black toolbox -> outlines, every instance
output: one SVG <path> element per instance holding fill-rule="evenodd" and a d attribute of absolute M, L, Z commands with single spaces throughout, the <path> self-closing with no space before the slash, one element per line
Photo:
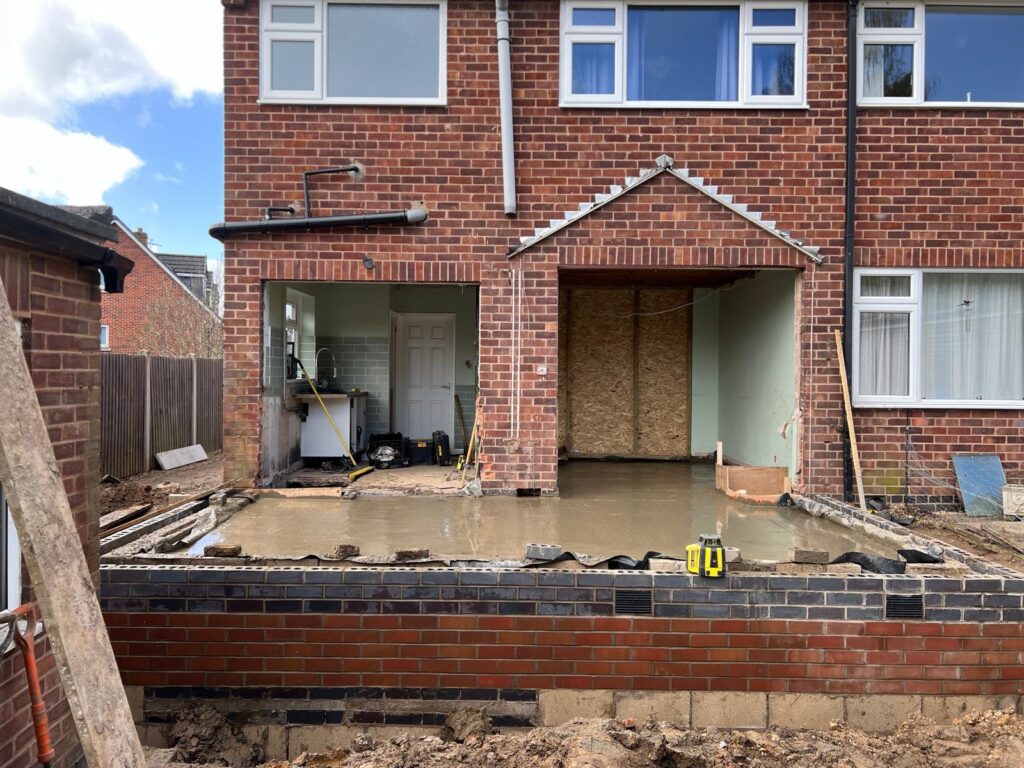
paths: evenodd
<path fill-rule="evenodd" d="M 438 430 L 432 433 L 433 447 L 435 460 L 437 465 L 447 466 L 451 465 L 452 459 L 449 436 L 442 430 Z"/>
<path fill-rule="evenodd" d="M 370 435 L 368 439 L 367 455 L 372 456 L 376 449 L 382 446 L 388 446 L 394 448 L 401 456 L 403 449 L 403 435 L 399 432 L 394 433 L 379 433 Z"/>
<path fill-rule="evenodd" d="M 406 438 L 405 443 L 404 454 L 411 465 L 423 465 L 435 463 L 434 447 L 434 440 L 425 438 Z"/>

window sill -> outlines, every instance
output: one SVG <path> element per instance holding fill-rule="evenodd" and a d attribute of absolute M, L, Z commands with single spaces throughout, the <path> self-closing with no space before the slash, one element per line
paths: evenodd
<path fill-rule="evenodd" d="M 321 107 L 352 106 L 398 107 L 447 107 L 448 103 L 446 99 L 356 99 L 306 99 L 262 97 L 256 100 L 259 105 L 287 105 Z"/>
<path fill-rule="evenodd" d="M 918 410 L 1019 410 L 1024 411 L 1024 401 L 883 401 L 866 401 L 854 398 L 853 403 L 854 408 L 867 410 L 872 409 L 883 409 L 890 410 L 895 409 Z"/>
<path fill-rule="evenodd" d="M 1024 103 L 995 103 L 973 102 L 897 102 L 889 103 L 881 101 L 858 101 L 858 107 L 869 109 L 916 109 L 957 110 L 981 110 L 1024 111 Z"/>
<path fill-rule="evenodd" d="M 806 102 L 781 104 L 761 103 L 697 102 L 690 103 L 670 102 L 597 102 L 587 103 L 571 101 L 570 102 L 560 101 L 559 107 L 569 109 L 647 109 L 688 110 L 741 110 L 745 111 L 768 110 L 808 110 L 809 106 Z"/>

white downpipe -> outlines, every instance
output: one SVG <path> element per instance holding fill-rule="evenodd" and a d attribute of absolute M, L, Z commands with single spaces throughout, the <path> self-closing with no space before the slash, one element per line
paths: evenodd
<path fill-rule="evenodd" d="M 504 213 L 508 216 L 517 215 L 514 139 L 512 100 L 512 84 L 508 0 L 496 0 L 496 37 L 498 60 L 500 120 L 503 182 Z"/>

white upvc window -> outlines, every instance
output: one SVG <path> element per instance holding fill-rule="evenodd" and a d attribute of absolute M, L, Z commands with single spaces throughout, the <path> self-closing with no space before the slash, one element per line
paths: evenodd
<path fill-rule="evenodd" d="M 7 610 L 18 606 L 21 602 L 21 571 L 22 567 L 19 541 L 10 512 L 5 499 L 2 487 L 0 487 L 0 610 Z"/>
<path fill-rule="evenodd" d="M 806 103 L 806 4 L 805 0 L 649 0 L 640 3 L 624 0 L 563 0 L 561 18 L 561 105 L 566 106 L 653 108 L 803 107 Z"/>
<path fill-rule="evenodd" d="M 866 407 L 958 408 L 1001 408 L 1024 409 L 1024 270 L 889 269 L 855 269 L 852 383 L 855 406 Z"/>
<path fill-rule="evenodd" d="M 261 0 L 260 94 L 262 102 L 395 105 L 442 105 L 446 103 L 446 50 L 447 0 Z"/>
<path fill-rule="evenodd" d="M 939 0 L 932 2 L 889 0 L 871 0 L 860 5 L 858 16 L 858 61 L 857 86 L 859 104 L 866 106 L 1007 107 L 1020 109 L 1024 104 L 1024 48 L 1019 44 L 1024 37 L 1024 0 L 994 0 L 983 2 Z"/>
<path fill-rule="evenodd" d="M 100 327 L 99 343 L 101 350 L 108 350 L 110 345 L 109 334 L 109 325 L 103 324 Z"/>

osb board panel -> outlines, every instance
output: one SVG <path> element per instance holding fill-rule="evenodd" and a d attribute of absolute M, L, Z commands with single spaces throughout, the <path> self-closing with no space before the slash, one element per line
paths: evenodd
<path fill-rule="evenodd" d="M 633 319 L 633 291 L 629 289 L 573 288 L 570 293 L 568 326 L 569 330 L 568 369 L 569 423 L 569 452 L 581 456 L 629 456 L 633 451 L 634 324 Z"/>
<path fill-rule="evenodd" d="M 559 453 L 568 449 L 568 426 L 569 422 L 567 374 L 568 332 L 567 321 L 569 316 L 568 307 L 569 292 L 567 288 L 561 287 L 559 291 L 558 338 L 558 441 Z"/>
<path fill-rule="evenodd" d="M 644 288 L 639 291 L 639 305 L 637 343 L 637 382 L 636 455 L 652 457 L 685 457 L 690 455 L 691 337 L 691 290 L 687 288 Z"/>

